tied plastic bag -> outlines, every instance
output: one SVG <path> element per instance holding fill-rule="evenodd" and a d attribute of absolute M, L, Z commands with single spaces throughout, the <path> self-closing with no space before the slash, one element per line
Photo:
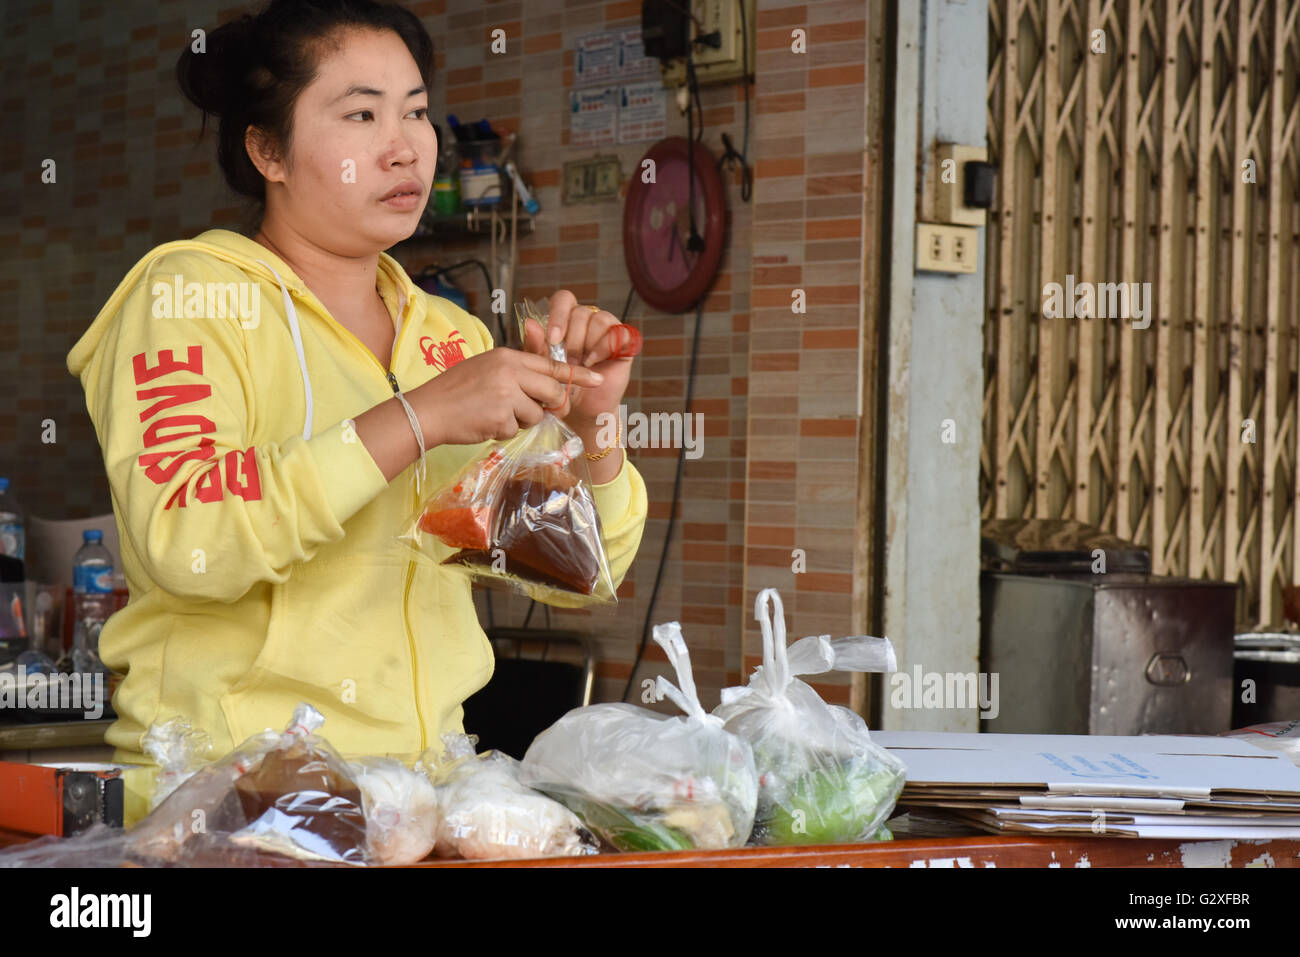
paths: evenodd
<path fill-rule="evenodd" d="M 572 710 L 536 738 L 522 761 L 521 781 L 570 807 L 603 841 L 623 852 L 739 847 L 749 838 L 757 800 L 757 777 L 750 745 L 724 729 L 722 720 L 708 714 L 698 700 L 688 654 L 677 622 L 654 628 L 654 640 L 665 650 L 678 675 L 680 690 L 661 675 L 657 683 L 658 695 L 672 700 L 686 715 L 673 717 L 624 703 L 599 704 Z"/>
<path fill-rule="evenodd" d="M 595 841 L 572 812 L 555 801 L 519 783 L 519 761 L 496 750 L 475 754 L 476 737 L 450 733 L 442 735 L 446 750 L 430 772 L 435 784 L 442 815 L 437 832 L 436 848 L 439 856 L 472 859 L 520 859 L 561 856 L 577 856 L 596 853 Z"/>
<path fill-rule="evenodd" d="M 225 757 L 199 770 L 129 832 L 131 854 L 162 863 L 247 864 L 257 861 L 256 852 L 271 852 L 299 860 L 362 865 L 367 861 L 367 832 L 361 792 L 347 765 L 316 732 L 325 718 L 305 702 L 295 709 L 293 721 L 283 734 L 267 731 L 254 735 Z"/>
<path fill-rule="evenodd" d="M 786 649 L 783 606 L 775 589 L 765 589 L 756 597 L 755 614 L 763 634 L 764 659 L 746 687 L 725 689 L 714 715 L 725 721 L 726 729 L 752 744 L 759 777 L 759 798 L 751 844 L 808 844 L 861 842 L 875 837 L 899 798 L 907 769 L 901 761 L 873 742 L 862 718 L 846 708 L 830 705 L 795 675 L 824 673 L 831 670 L 896 671 L 893 649 L 887 639 L 859 637 L 831 640 L 826 636 L 805 638 Z M 774 636 L 770 606 L 776 606 L 776 628 Z"/>
<path fill-rule="evenodd" d="M 361 791 L 366 822 L 368 862 L 381 865 L 402 866 L 426 859 L 433 849 L 440 821 L 440 814 L 435 789 L 426 774 L 409 768 L 393 758 L 367 757 L 350 763 L 349 767 Z"/>
<path fill-rule="evenodd" d="M 558 418 L 548 413 L 536 426 L 522 430 L 508 442 L 494 444 L 485 455 L 469 463 L 455 478 L 425 501 L 400 538 L 411 547 L 450 566 L 460 566 L 476 577 L 509 581 L 534 598 L 545 601 L 552 595 L 563 595 L 565 605 L 617 602 L 581 439 Z M 565 361 L 563 345 L 551 347 L 559 350 L 558 361 Z M 438 544 L 456 550 L 448 558 Z M 521 316 L 535 314 L 519 307 Z"/>
<path fill-rule="evenodd" d="M 151 811 L 210 760 L 212 745 L 210 736 L 200 729 L 194 729 L 188 719 L 178 716 L 165 721 L 153 724 L 142 738 L 142 749 L 159 767 L 150 807 Z"/>

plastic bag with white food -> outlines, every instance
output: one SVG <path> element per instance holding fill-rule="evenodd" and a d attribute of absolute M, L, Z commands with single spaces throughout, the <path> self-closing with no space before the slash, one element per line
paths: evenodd
<path fill-rule="evenodd" d="M 763 632 L 764 660 L 745 687 L 723 689 L 721 704 L 714 712 L 730 731 L 752 744 L 760 782 L 758 805 L 751 844 L 805 844 L 859 842 L 874 839 L 896 803 L 905 781 L 906 767 L 900 760 L 873 742 L 863 718 L 846 708 L 827 704 L 812 687 L 794 677 L 799 674 L 818 674 L 833 670 L 860 671 L 895 671 L 894 651 L 887 639 L 860 637 L 832 640 L 827 636 L 808 637 L 786 648 L 783 605 L 775 589 L 764 589 L 755 600 L 755 616 Z M 775 634 L 771 609 L 775 605 Z"/>
<path fill-rule="evenodd" d="M 353 777 L 361 790 L 365 815 L 369 864 L 401 866 L 425 859 L 433 850 L 440 818 L 436 792 L 428 777 L 419 770 L 412 770 L 393 758 L 365 757 L 349 764 Z"/>
<path fill-rule="evenodd" d="M 159 767 L 150 807 L 151 811 L 202 767 L 210 762 L 212 744 L 210 736 L 202 729 L 194 729 L 188 719 L 178 716 L 165 721 L 154 723 L 142 738 L 142 749 Z"/>
<path fill-rule="evenodd" d="M 669 697 L 686 715 L 673 717 L 624 703 L 599 704 L 572 710 L 536 738 L 522 761 L 521 781 L 562 801 L 605 841 L 621 851 L 654 851 L 743 846 L 750 834 L 757 800 L 757 779 L 752 751 L 746 742 L 724 730 L 722 720 L 708 714 L 700 704 L 679 623 L 656 625 L 653 636 L 677 671 L 681 690 L 661 675 L 656 685 L 659 695 Z"/>
<path fill-rule="evenodd" d="M 475 737 L 448 733 L 442 736 L 447 749 L 431 773 L 435 782 L 441 814 L 437 832 L 436 850 L 440 856 L 473 859 L 519 859 L 560 856 L 578 856 L 597 852 L 593 841 L 573 812 L 553 800 L 519 783 L 519 761 L 496 750 L 475 754 Z"/>

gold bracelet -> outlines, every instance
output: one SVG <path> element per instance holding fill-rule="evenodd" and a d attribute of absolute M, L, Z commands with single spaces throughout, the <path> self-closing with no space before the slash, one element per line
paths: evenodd
<path fill-rule="evenodd" d="M 592 462 L 599 461 L 621 446 L 621 423 L 616 423 L 616 442 L 614 446 L 608 447 L 597 453 L 584 452 L 584 455 L 587 460 Z"/>

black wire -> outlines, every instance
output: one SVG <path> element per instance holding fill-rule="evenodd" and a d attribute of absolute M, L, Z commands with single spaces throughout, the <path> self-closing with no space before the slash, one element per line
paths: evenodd
<path fill-rule="evenodd" d="M 694 195 L 694 149 L 697 138 L 694 123 L 695 104 L 698 100 L 698 88 L 690 46 L 688 46 L 686 65 L 688 89 L 687 107 L 688 129 L 688 210 L 690 233 L 686 246 L 687 250 L 697 253 L 704 249 L 704 243 L 699 233 L 695 216 Z M 700 109 L 700 135 L 703 133 L 703 117 Z"/>
<path fill-rule="evenodd" d="M 737 0 L 742 28 L 742 81 L 744 93 L 744 133 L 741 152 L 737 152 L 728 134 L 724 132 L 720 135 L 724 146 L 724 152 L 718 163 L 719 171 L 731 168 L 738 162 L 741 170 L 741 184 L 740 195 L 743 202 L 749 203 L 752 196 L 753 174 L 747 160 L 748 148 L 750 136 L 750 121 L 749 68 L 747 54 L 747 31 L 745 11 L 745 0 Z"/>
<path fill-rule="evenodd" d="M 521 628 L 528 628 L 530 620 L 537 603 L 535 599 L 530 600 L 530 604 L 523 622 Z"/>
<path fill-rule="evenodd" d="M 684 441 L 678 457 L 672 498 L 663 548 L 646 611 L 640 643 L 621 700 L 626 701 L 644 655 L 650 633 L 652 617 L 670 549 L 684 474 L 686 449 Z M 684 415 L 689 415 L 693 402 L 704 299 L 702 295 L 698 303 L 689 371 Z"/>
<path fill-rule="evenodd" d="M 544 610 L 546 627 L 549 631 L 552 627 L 551 618 L 550 605 L 545 605 Z"/>
<path fill-rule="evenodd" d="M 691 71 L 690 91 L 694 100 L 696 112 L 699 117 L 699 126 L 695 136 L 695 142 L 702 142 L 705 127 L 704 120 L 704 113 L 700 96 L 698 78 L 694 71 L 692 62 Z"/>
<path fill-rule="evenodd" d="M 487 290 L 489 309 L 495 289 L 489 271 L 481 259 L 469 259 L 446 267 L 440 267 L 434 266 L 422 271 L 418 279 L 429 275 L 438 276 L 446 276 L 455 271 L 470 265 L 478 266 L 484 278 Z M 500 334 L 502 346 L 507 346 L 509 342 L 503 319 L 501 313 L 495 313 Z"/>
<path fill-rule="evenodd" d="M 626 322 L 635 291 L 635 287 L 633 286 L 629 288 L 628 295 L 620 318 L 620 322 Z"/>

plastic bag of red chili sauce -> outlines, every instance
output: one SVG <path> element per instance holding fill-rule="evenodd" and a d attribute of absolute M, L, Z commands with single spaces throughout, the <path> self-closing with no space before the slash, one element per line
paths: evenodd
<path fill-rule="evenodd" d="M 564 604 L 617 602 L 581 439 L 558 418 L 548 413 L 539 424 L 521 431 L 509 441 L 492 445 L 486 453 L 467 464 L 449 484 L 435 491 L 409 523 L 402 540 L 445 565 L 459 567 L 479 578 L 509 581 L 531 596 L 544 601 L 551 595 L 562 596 Z M 546 320 L 530 302 L 516 307 L 522 329 L 527 318 L 536 318 L 545 330 Z M 566 361 L 562 344 L 551 347 L 553 358 Z"/>

